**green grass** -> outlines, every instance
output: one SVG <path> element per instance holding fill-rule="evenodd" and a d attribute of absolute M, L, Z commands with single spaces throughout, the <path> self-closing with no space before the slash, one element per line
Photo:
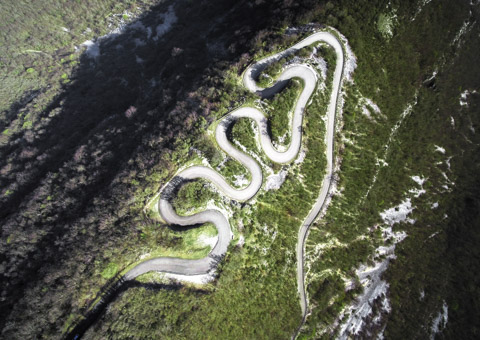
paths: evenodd
<path fill-rule="evenodd" d="M 413 185 L 410 175 L 428 176 L 425 186 L 427 193 L 414 200 L 416 224 L 395 226 L 395 230 L 406 229 L 408 236 L 397 248 L 397 257 L 385 275 L 390 285 L 391 313 L 385 332 L 386 338 L 428 338 L 429 322 L 445 298 L 449 306 L 449 323 L 444 337 L 474 338 L 477 294 L 473 283 L 477 281 L 475 242 L 478 208 L 475 175 L 478 171 L 478 139 L 468 127 L 478 127 L 478 96 L 472 96 L 469 109 L 458 107 L 458 97 L 462 89 L 479 89 L 475 69 L 478 44 L 470 43 L 458 49 L 450 43 L 469 12 L 468 3 L 441 1 L 428 3 L 414 21 L 409 21 L 417 11 L 417 2 L 392 4 L 398 16 L 391 38 L 386 39 L 378 29 L 393 20 L 384 2 L 361 1 L 313 5 L 299 1 L 290 6 L 284 1 L 275 16 L 275 29 L 260 32 L 253 46 L 256 55 L 247 56 L 227 70 L 208 71 L 198 90 L 202 95 L 199 106 L 210 122 L 243 105 L 251 105 L 253 96 L 245 92 L 238 75 L 250 61 L 277 51 L 305 35 L 282 36 L 284 28 L 314 21 L 334 25 L 348 38 L 358 59 L 354 85 L 346 84 L 343 129 L 336 136 L 335 154 L 342 158 L 338 187 L 341 194 L 334 197 L 326 216 L 314 226 L 307 242 L 309 272 L 308 291 L 312 309 L 304 334 L 307 338 L 329 326 L 341 309 L 352 301 L 359 290 L 345 292 L 344 278 L 354 278 L 354 267 L 368 262 L 373 249 L 380 244 L 380 234 L 369 229 L 380 221 L 378 213 L 399 203 Z M 154 210 L 145 220 L 140 211 L 180 166 L 200 161 L 190 147 L 199 149 L 215 168 L 224 158 L 210 135 L 195 138 L 208 126 L 205 120 L 186 120 L 184 125 L 198 126 L 163 143 L 167 133 L 148 137 L 138 126 L 160 122 L 151 118 L 161 111 L 150 112 L 119 126 L 142 137 L 141 150 L 133 152 L 127 167 L 119 169 L 106 196 L 85 197 L 84 203 L 92 201 L 96 207 L 82 205 L 89 214 L 59 206 L 74 199 L 64 195 L 66 184 L 82 169 L 80 165 L 49 174 L 42 182 L 55 183 L 31 192 L 40 193 L 38 206 L 30 201 L 17 217 L 26 227 L 13 229 L 6 239 L 10 249 L 30 251 L 37 240 L 48 238 L 50 231 L 36 226 L 61 225 L 64 217 L 54 217 L 59 213 L 75 215 L 64 234 L 55 239 L 55 249 L 79 241 L 89 252 L 75 248 L 58 271 L 48 271 L 38 284 L 27 290 L 7 323 L 11 327 L 9 335 L 18 337 L 58 337 L 57 330 L 77 319 L 108 279 L 101 274 L 114 262 L 119 275 L 149 256 L 203 257 L 210 249 L 196 242 L 208 226 L 177 233 L 156 222 Z M 232 204 L 232 228 L 236 234 L 225 260 L 218 269 L 220 278 L 202 291 L 186 288 L 174 291 L 135 288 L 127 291 L 116 300 L 85 338 L 194 338 L 201 334 L 207 338 L 289 338 L 300 320 L 295 271 L 295 248 L 297 231 L 319 189 L 324 172 L 324 124 L 322 119 L 329 96 L 328 91 L 317 93 L 306 113 L 304 145 L 308 151 L 304 162 L 290 167 L 286 181 L 279 190 L 259 193 L 255 204 Z M 2 140 L 39 130 L 43 116 L 41 112 L 59 90 L 63 74 L 70 75 L 76 59 L 58 49 L 93 37 L 93 33 L 81 34 L 87 27 L 103 27 L 96 34 L 106 33 L 97 10 L 86 5 L 86 17 L 79 15 L 71 40 L 58 38 L 62 31 L 55 31 L 70 14 L 52 4 L 48 17 L 52 22 L 52 36 L 39 41 L 29 40 L 32 23 L 42 24 L 42 19 L 16 24 L 13 17 L 0 21 L 21 28 L 16 36 L 23 42 L 4 44 L 9 48 L 21 48 L 10 64 L 1 66 L 5 74 L 1 95 L 3 107 L 7 108 L 28 90 L 42 89 L 50 83 L 56 86 L 26 104 L 26 110 L 2 129 L 10 132 Z M 200 210 L 210 192 L 198 184 L 184 189 L 185 201 L 178 202 L 185 213 Z M 241 119 L 232 129 L 232 137 L 258 153 L 250 121 Z M 385 159 L 389 166 L 379 167 L 376 159 L 384 157 L 384 147 L 407 102 L 412 102 L 416 93 L 418 103 L 395 134 Z M 378 104 L 384 117 L 367 118 L 361 111 L 362 97 L 368 97 Z M 452 157 L 450 174 L 443 156 L 432 151 L 435 144 L 444 146 Z M 174 101 L 188 112 L 198 112 L 196 99 L 188 94 L 187 102 Z M 457 184 L 453 192 L 442 193 L 443 171 Z M 232 160 L 221 169 L 228 179 L 241 168 Z M 85 140 L 99 148 L 105 141 L 104 132 L 91 131 L 95 138 Z M 123 2 L 102 8 L 103 13 L 123 13 Z M 422 84 L 438 67 L 439 71 L 434 89 Z M 322 50 L 330 69 L 335 65 L 327 50 Z M 75 289 L 65 284 L 61 276 L 76 281 Z M 160 102 L 171 94 L 166 92 L 153 94 Z M 313 250 L 320 244 L 336 245 L 319 252 Z M 431 202 L 439 200 L 440 210 L 431 210 Z M 33 122 L 28 131 L 20 131 L 24 122 Z M 378 169 L 378 176 L 367 198 L 366 194 Z M 240 234 L 245 240 L 244 246 L 235 246 Z M 418 295 L 423 288 L 427 299 L 419 302 Z M 59 202 L 40 219 L 43 209 Z M 474 42 L 478 32 L 473 28 L 469 41 Z M 137 189 L 122 196 L 125 187 Z M 105 202 L 111 197 L 122 197 L 120 201 Z M 450 115 L 455 119 L 455 129 L 451 128 Z M 98 190 L 98 181 L 87 189 Z M 69 8 L 76 16 L 82 9 Z M 102 179 L 111 178 L 109 173 L 102 173 Z M 113 126 L 105 130 L 120 133 Z"/>
<path fill-rule="evenodd" d="M 304 335 L 310 334 L 314 330 L 321 331 L 330 326 L 342 308 L 351 303 L 359 290 L 346 293 L 342 279 L 355 277 L 352 269 L 360 263 L 368 263 L 374 248 L 383 244 L 378 234 L 369 229 L 382 221 L 378 213 L 399 203 L 415 185 L 409 176 L 420 175 L 428 178 L 425 186 L 427 193 L 412 201 L 415 206 L 413 216 L 417 221 L 414 226 L 398 225 L 394 230 L 406 230 L 408 237 L 397 246 L 397 259 L 386 274 L 392 287 L 390 292 L 393 311 L 384 334 L 388 338 L 428 338 L 428 316 L 437 312 L 445 289 L 446 268 L 440 264 L 445 255 L 445 239 L 428 239 L 434 232 L 445 228 L 445 222 L 437 220 L 443 213 L 431 210 L 431 203 L 447 199 L 438 192 L 442 182 L 441 168 L 435 166 L 443 157 L 433 152 L 433 144 L 450 146 L 456 137 L 449 135 L 449 115 L 453 115 L 458 122 L 457 108 L 447 109 L 442 103 L 446 89 L 459 88 L 454 82 L 463 80 L 465 72 L 459 72 L 437 78 L 437 90 L 426 89 L 422 82 L 413 79 L 427 78 L 440 58 L 452 59 L 447 40 L 436 38 L 442 35 L 439 31 L 456 29 L 428 25 L 428 18 L 443 15 L 451 26 L 457 19 L 457 28 L 462 23 L 457 14 L 463 10 L 438 6 L 421 14 L 415 22 L 398 26 L 394 35 L 385 47 L 377 47 L 370 39 L 371 49 L 361 42 L 357 31 L 345 21 L 340 31 L 347 36 L 358 59 L 358 67 L 355 73 L 355 85 L 347 87 L 343 130 L 337 141 L 336 151 L 342 158 L 339 186 L 343 193 L 333 199 L 325 217 L 312 228 L 307 244 L 309 273 L 308 290 L 311 302 L 315 307 L 308 319 Z M 416 92 L 418 103 L 400 125 L 386 154 L 388 166 L 378 168 L 377 159 L 385 156 L 384 149 L 392 129 L 409 102 L 414 102 Z M 374 121 L 361 114 L 361 96 L 369 96 L 378 104 L 386 118 L 374 115 Z M 333 240 L 346 244 L 348 248 L 337 246 L 326 248 L 318 254 L 313 251 L 318 244 L 327 244 Z M 421 303 L 418 297 L 422 289 L 428 289 L 432 297 Z M 367 198 L 365 195 L 378 169 L 378 176 Z M 374 67 L 382 67 L 384 72 L 372 73 Z M 429 37 L 428 49 L 424 49 L 425 36 Z M 454 96 L 446 101 L 450 104 L 457 101 Z M 439 112 L 450 110 L 443 117 Z M 364 33 L 366 41 L 370 34 Z M 327 332 L 323 338 L 332 336 Z M 454 83 L 444 83 L 445 79 Z"/>
<path fill-rule="evenodd" d="M 243 247 L 237 247 L 233 241 L 225 261 L 219 268 L 220 275 L 207 299 L 200 299 L 194 302 L 195 312 L 182 311 L 181 335 L 178 328 L 156 328 L 162 338 L 180 337 L 185 338 L 194 337 L 205 324 L 209 325 L 209 337 L 233 338 L 238 333 L 247 338 L 287 338 L 300 320 L 300 312 L 296 290 L 296 273 L 295 256 L 296 236 L 302 220 L 310 210 L 310 205 L 304 202 L 313 202 L 317 195 L 323 179 L 323 172 L 318 170 L 326 167 L 325 157 L 317 157 L 324 154 L 324 140 L 325 126 L 321 117 L 325 114 L 331 85 L 329 83 L 325 93 L 318 91 L 307 110 L 304 127 L 305 131 L 304 144 L 308 151 L 303 163 L 290 167 L 290 172 L 281 188 L 276 191 L 262 192 L 257 196 L 255 204 L 247 204 L 241 208 L 237 206 L 230 206 L 234 210 L 232 228 L 244 237 L 245 243 Z M 241 118 L 233 125 L 231 134 L 233 138 L 252 151 L 262 154 L 258 149 L 250 120 Z M 199 180 L 183 186 L 174 202 L 180 205 L 190 202 L 196 202 L 198 207 L 210 199 L 209 194 L 203 191 L 203 185 Z M 272 105 L 281 112 L 272 112 L 286 115 L 288 105 L 293 105 L 302 87 L 300 83 L 294 81 L 291 86 L 274 99 Z M 140 314 L 133 312 L 131 320 L 125 320 L 130 326 L 122 327 L 121 336 L 127 336 L 129 327 L 138 322 Z M 214 144 L 209 144 L 208 139 L 202 139 L 202 150 L 215 158 Z M 188 300 L 191 294 L 187 291 L 177 294 L 179 301 Z M 127 300 L 115 302 L 114 310 L 118 310 Z M 143 336 L 148 337 L 153 333 L 142 327 Z M 191 206 L 182 206 L 179 211 L 186 211 Z M 330 83 L 333 71 L 329 71 L 328 77 Z M 285 103 L 280 104 L 280 98 L 284 98 Z M 139 289 L 136 294 L 145 294 Z M 155 308 L 163 308 L 157 304 Z M 148 277 L 149 282 L 154 278 Z"/>
<path fill-rule="evenodd" d="M 209 188 L 209 184 L 202 180 L 196 180 L 182 185 L 179 190 L 176 196 L 172 199 L 172 204 L 174 208 L 179 215 L 191 215 L 193 212 L 205 207 L 208 202 L 213 199 L 218 200 L 218 195 Z"/>
<path fill-rule="evenodd" d="M 143 261 L 151 258 L 162 257 L 176 257 L 188 259 L 199 259 L 205 257 L 211 251 L 211 247 L 205 244 L 202 240 L 216 236 L 218 233 L 214 225 L 210 224 L 206 224 L 195 228 L 171 232 L 172 237 L 175 238 L 176 245 L 172 247 L 167 247 L 159 246 L 145 251 L 148 251 L 141 256 Z M 145 230 L 145 237 L 150 239 L 149 231 Z"/>
<path fill-rule="evenodd" d="M 294 107 L 295 107 L 296 101 L 303 87 L 302 82 L 297 79 L 293 79 L 282 92 L 279 93 L 269 100 L 264 100 L 267 104 L 267 108 L 266 112 L 268 116 L 272 137 L 272 141 L 278 144 L 288 146 L 291 140 L 291 120 Z M 280 140 L 283 136 L 283 141 Z"/>
<path fill-rule="evenodd" d="M 107 265 L 107 267 L 102 271 L 101 276 L 105 279 L 110 279 L 114 277 L 118 271 L 118 265 L 115 263 L 112 262 Z"/>

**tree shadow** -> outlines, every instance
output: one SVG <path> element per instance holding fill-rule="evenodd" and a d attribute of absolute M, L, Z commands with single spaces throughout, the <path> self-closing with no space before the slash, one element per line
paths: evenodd
<path fill-rule="evenodd" d="M 81 56 L 79 65 L 64 88 L 45 108 L 32 129 L 22 130 L 9 137 L 11 142 L 0 146 L 0 187 L 13 189 L 11 194 L 0 197 L 0 219 L 5 240 L 16 230 L 21 234 L 16 240 L 8 243 L 0 255 L 0 262 L 7 266 L 0 274 L 3 299 L 0 308 L 0 328 L 23 321 L 22 310 L 33 310 L 40 316 L 42 303 L 27 302 L 26 294 L 43 285 L 48 273 L 57 272 L 69 278 L 80 273 L 65 265 L 77 262 L 90 266 L 86 273 L 91 273 L 89 254 L 102 255 L 102 245 L 122 241 L 126 236 L 122 232 L 138 222 L 126 213 L 115 217 L 115 225 L 108 222 L 117 205 L 115 197 L 120 195 L 134 197 L 135 186 L 116 180 L 119 173 L 127 172 L 133 168 L 139 172 L 154 165 L 159 156 L 150 156 L 174 149 L 175 138 L 190 131 L 185 120 L 193 111 L 210 119 L 208 110 L 202 110 L 200 100 L 191 95 L 201 86 L 215 86 L 209 78 L 220 73 L 251 49 L 253 37 L 261 29 L 272 26 L 277 19 L 264 15 L 274 5 L 266 3 L 255 7 L 248 1 L 225 0 L 201 1 L 180 0 L 162 2 L 126 27 L 120 32 L 98 41 Z M 51 300 L 62 305 L 63 313 L 68 315 L 74 288 L 56 279 L 51 294 L 57 294 Z M 38 327 L 40 333 L 59 326 L 59 322 L 49 324 L 45 321 L 45 328 Z M 68 290 L 68 294 L 55 293 L 60 286 Z M 97 217 L 101 215 L 107 226 L 99 225 Z M 160 145 L 162 149 L 153 151 L 151 145 Z M 10 329 L 1 334 L 6 336 L 15 330 Z M 83 253 L 82 261 L 74 261 Z M 101 212 L 98 207 L 109 208 Z M 176 19 L 172 19 L 172 10 Z"/>
<path fill-rule="evenodd" d="M 143 288 L 151 290 L 162 290 L 177 291 L 184 287 L 181 283 L 176 283 L 167 284 L 161 283 L 145 283 L 133 280 L 134 281 L 124 281 L 122 277 L 114 282 L 108 289 L 102 290 L 99 302 L 89 311 L 85 315 L 83 319 L 66 335 L 64 339 L 69 340 L 79 340 L 84 334 L 98 319 L 105 311 L 106 307 L 122 293 L 131 288 Z M 204 291 L 198 290 L 199 293 Z"/>

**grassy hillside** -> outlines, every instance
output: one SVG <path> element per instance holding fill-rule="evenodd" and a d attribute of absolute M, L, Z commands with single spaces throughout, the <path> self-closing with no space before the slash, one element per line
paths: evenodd
<path fill-rule="evenodd" d="M 343 117 L 337 121 L 336 152 L 338 156 L 337 189 L 324 218 L 313 226 L 307 241 L 307 288 L 310 312 L 300 338 L 330 338 L 342 331 L 339 316 L 366 291 L 357 276 L 362 265 L 387 260 L 388 268 L 380 277 L 389 284 L 384 296 L 376 298 L 367 324 L 355 337 L 367 339 L 381 333 L 388 339 L 430 337 L 435 319 L 447 305 L 448 323 L 438 323 L 438 338 L 478 338 L 478 237 L 479 185 L 478 181 L 479 77 L 479 6 L 466 1 L 182 1 L 68 2 L 57 1 L 9 2 L 0 4 L 1 25 L 0 160 L 0 215 L 2 230 L 0 249 L 0 326 L 3 339 L 61 338 L 80 322 L 102 290 L 128 268 L 149 256 L 176 254 L 197 258 L 209 250 L 193 241 L 198 234 L 213 235 L 210 225 L 183 233 L 163 225 L 150 207 L 155 194 L 179 167 L 206 159 L 232 182 L 241 167 L 233 160 L 226 161 L 209 134 L 217 119 L 239 105 L 252 104 L 255 98 L 241 87 L 240 74 L 251 61 L 291 45 L 308 32 L 286 30 L 311 23 L 332 25 L 346 37 L 358 61 L 351 83 L 345 84 Z M 265 173 L 284 171 L 287 178 L 279 190 L 262 191 L 256 201 L 242 205 L 222 199 L 199 181 L 183 187 L 175 204 L 184 213 L 213 200 L 233 213 L 234 241 L 218 272 L 218 279 L 207 285 L 168 286 L 151 275 L 119 295 L 87 332 L 83 338 L 141 339 L 216 338 L 276 339 L 290 338 L 301 319 L 296 283 L 295 249 L 297 232 L 319 190 L 325 166 L 324 151 L 324 118 L 333 62 L 328 49 L 319 54 L 328 62 L 327 87 L 317 92 L 305 115 L 305 160 L 289 166 L 270 165 L 254 142 L 255 130 L 247 120 L 240 120 L 231 129 L 231 138 L 261 157 Z M 276 143 L 289 143 L 285 128 L 289 109 L 303 85 L 293 80 L 280 95 L 259 104 L 272 119 L 270 128 Z M 389 224 L 379 215 L 408 201 L 412 207 L 407 220 L 391 225 L 394 233 L 406 232 L 406 238 L 395 246 L 395 257 L 376 255 L 376 250 L 393 245 L 382 233 Z M 269 68 L 261 80 L 267 82 L 282 68 L 282 62 Z M 112 35 L 95 40 L 120 26 Z M 93 47 L 79 45 L 92 39 Z M 391 310 L 381 306 L 387 300 Z"/>

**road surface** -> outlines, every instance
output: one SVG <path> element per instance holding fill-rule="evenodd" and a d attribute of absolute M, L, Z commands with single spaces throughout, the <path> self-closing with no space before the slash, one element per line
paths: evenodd
<path fill-rule="evenodd" d="M 255 79 L 266 66 L 299 49 L 317 42 L 325 42 L 334 48 L 337 57 L 330 100 L 327 112 L 327 168 L 320 193 L 310 212 L 298 231 L 297 256 L 297 284 L 303 318 L 302 326 L 307 314 L 307 302 L 304 284 L 304 256 L 305 242 L 309 228 L 324 206 L 331 184 L 333 172 L 333 164 L 335 117 L 342 80 L 344 64 L 344 54 L 341 44 L 334 35 L 328 32 L 316 32 L 288 49 L 263 59 L 247 68 L 243 77 L 244 87 L 264 97 L 268 97 L 280 90 L 279 84 L 295 77 L 303 79 L 304 87 L 296 103 L 291 124 L 291 144 L 286 151 L 280 152 L 275 149 L 267 130 L 267 118 L 260 110 L 250 107 L 242 107 L 227 114 L 217 126 L 215 134 L 218 145 L 230 156 L 245 166 L 251 174 L 251 181 L 247 187 L 240 189 L 233 188 L 218 172 L 208 167 L 200 166 L 192 166 L 178 173 L 163 189 L 158 207 L 161 216 L 167 223 L 184 226 L 209 222 L 215 225 L 218 231 L 218 242 L 206 258 L 194 260 L 166 257 L 155 258 L 142 262 L 125 274 L 124 279 L 131 280 L 142 274 L 153 271 L 187 275 L 207 274 L 225 254 L 232 237 L 232 233 L 228 220 L 220 211 L 211 209 L 189 216 L 178 216 L 169 201 L 175 187 L 183 181 L 202 178 L 211 182 L 223 194 L 236 201 L 246 201 L 255 196 L 263 182 L 263 174 L 260 166 L 252 157 L 234 147 L 227 138 L 226 129 L 234 121 L 243 117 L 254 119 L 259 129 L 259 141 L 264 152 L 275 163 L 288 163 L 295 159 L 300 149 L 302 137 L 302 125 L 305 108 L 317 85 L 317 73 L 308 65 L 293 65 L 286 68 L 272 87 L 265 89 L 257 86 Z"/>

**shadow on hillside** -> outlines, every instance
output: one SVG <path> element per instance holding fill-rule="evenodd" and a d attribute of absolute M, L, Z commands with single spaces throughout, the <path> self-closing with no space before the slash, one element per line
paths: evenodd
<path fill-rule="evenodd" d="M 14 324 L 23 318 L 21 310 L 29 310 L 34 303 L 23 297 L 34 288 L 42 284 L 47 271 L 56 271 L 68 277 L 64 264 L 76 255 L 74 251 L 93 244 L 100 249 L 105 238 L 121 238 L 114 231 L 97 235 L 99 226 L 87 219 L 85 215 L 101 202 L 112 205 L 113 188 L 133 196 L 133 189 L 125 184 L 112 181 L 118 173 L 127 169 L 129 162 L 136 161 L 139 169 L 149 168 L 156 160 L 143 156 L 141 163 L 134 157 L 148 149 L 150 140 L 164 139 L 164 148 L 173 148 L 172 143 L 177 135 L 185 129 L 185 118 L 201 104 L 187 94 L 197 91 L 198 85 L 209 86 L 209 79 L 250 49 L 252 39 L 259 30 L 266 27 L 274 19 L 263 16 L 270 5 L 266 4 L 254 7 L 247 1 L 226 0 L 182 1 L 165 1 L 153 8 L 118 34 L 105 38 L 82 55 L 79 66 L 64 89 L 43 111 L 40 124 L 29 130 L 23 130 L 11 138 L 13 142 L 0 146 L 2 172 L 0 178 L 2 187 L 14 186 L 11 195 L 0 197 L 0 216 L 4 236 L 17 229 L 21 235 L 0 254 L 0 263 L 7 263 L 7 267 L 0 275 L 0 281 L 5 283 L 2 288 L 2 296 L 8 297 L 1 302 L 0 327 L 6 336 L 15 330 L 4 328 L 9 319 Z M 54 284 L 56 289 L 63 284 L 58 279 Z M 98 248 L 87 250 L 97 256 Z M 68 296 L 75 288 L 70 289 L 64 296 Z M 54 288 L 48 294 L 57 294 Z M 50 299 L 55 302 L 59 297 L 55 296 Z"/>
<path fill-rule="evenodd" d="M 119 280 L 107 290 L 102 293 L 100 301 L 85 315 L 85 318 L 80 321 L 65 337 L 66 340 L 79 340 L 94 322 L 101 316 L 108 304 L 129 288 L 143 288 L 153 290 L 157 290 L 161 289 L 164 290 L 177 291 L 183 287 L 183 285 L 176 283 L 172 284 L 150 283 L 144 283 L 137 281 L 127 281 Z"/>

